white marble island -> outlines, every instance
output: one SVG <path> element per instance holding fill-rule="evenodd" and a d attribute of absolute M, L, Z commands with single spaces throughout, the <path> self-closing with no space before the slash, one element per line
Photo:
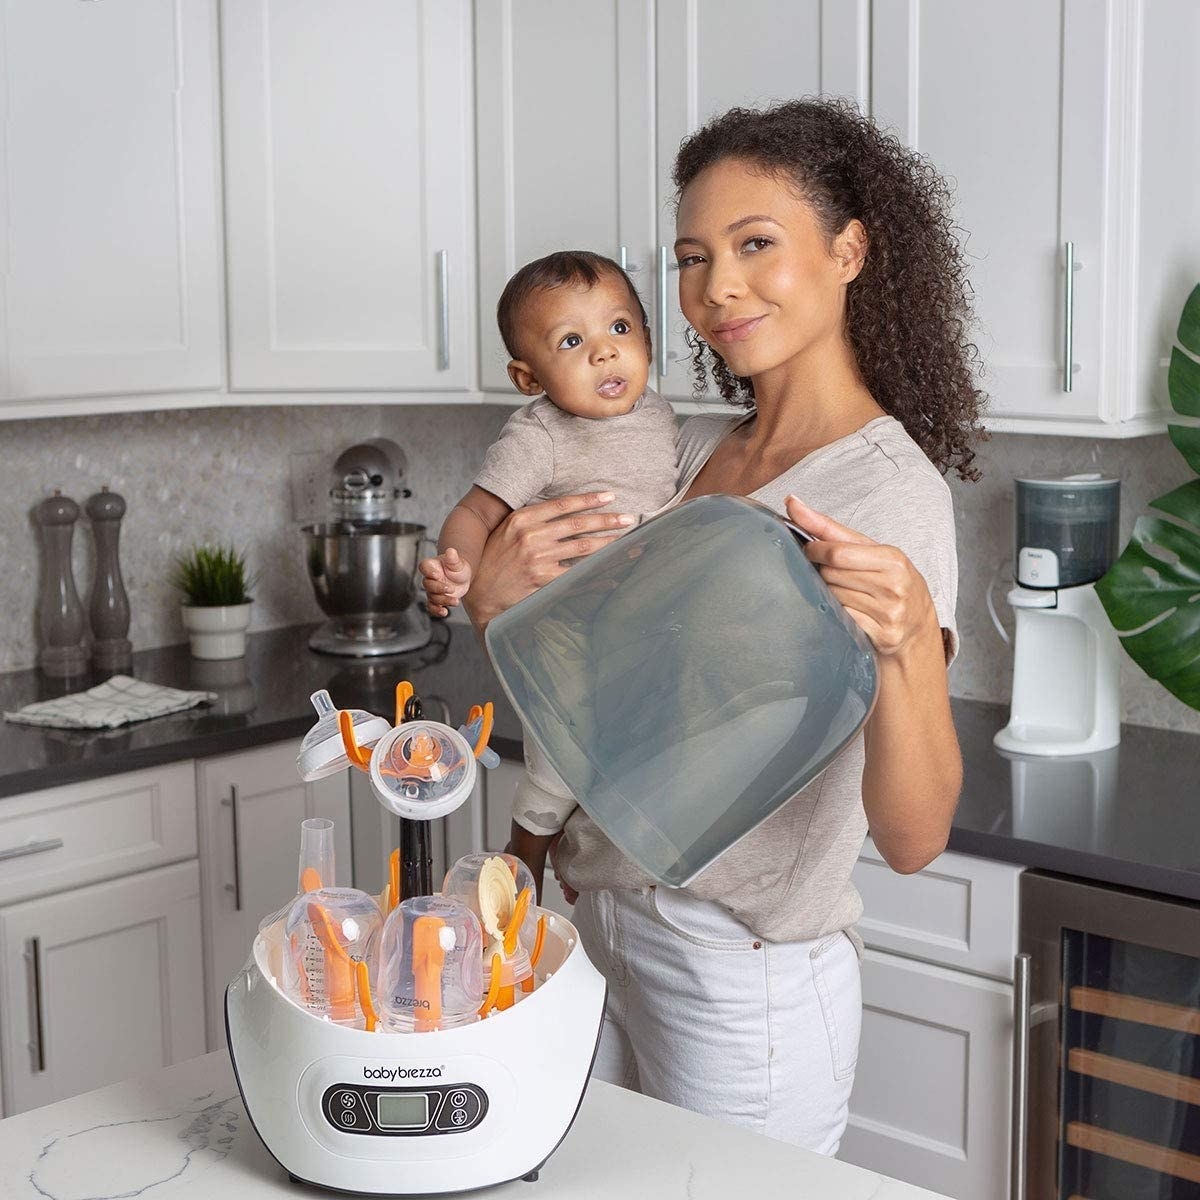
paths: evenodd
<path fill-rule="evenodd" d="M 5 1200 L 118 1200 L 185 1196 L 200 1200 L 257 1200 L 261 1197 L 334 1195 L 292 1183 L 263 1147 L 246 1117 L 227 1054 L 220 1051 L 144 1076 L 0 1121 L 0 1196 Z M 808 1200 L 931 1200 L 934 1194 L 728 1126 L 598 1082 L 592 1082 L 572 1131 L 533 1184 L 518 1182 L 469 1194 L 523 1200 L 578 1200 L 611 1197 L 671 1200 L 727 1200 L 730 1195 Z"/>

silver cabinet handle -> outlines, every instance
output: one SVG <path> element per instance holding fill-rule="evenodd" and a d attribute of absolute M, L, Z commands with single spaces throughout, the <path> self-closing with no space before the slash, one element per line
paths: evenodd
<path fill-rule="evenodd" d="M 668 248 L 664 245 L 659 246 L 658 293 L 658 316 L 659 322 L 657 351 L 659 365 L 658 372 L 660 377 L 665 377 L 669 363 L 674 359 L 668 348 L 668 275 L 671 265 L 668 260 Z"/>
<path fill-rule="evenodd" d="M 1074 273 L 1082 267 L 1082 263 L 1076 261 L 1074 243 L 1066 240 L 1065 245 L 1064 321 L 1063 372 L 1063 392 L 1070 393 L 1073 389 L 1073 374 L 1077 367 L 1073 358 L 1074 277 Z"/>
<path fill-rule="evenodd" d="M 642 270 L 642 264 L 635 262 L 631 263 L 628 259 L 628 250 L 627 246 L 623 245 L 619 248 L 618 262 L 622 269 L 628 273 L 635 274 Z"/>
<path fill-rule="evenodd" d="M 49 838 L 38 840 L 31 840 L 21 845 L 10 847 L 0 850 L 0 861 L 10 860 L 27 856 L 51 851 L 62 847 L 64 843 L 62 838 Z"/>
<path fill-rule="evenodd" d="M 439 299 L 438 370 L 448 370 L 450 365 L 450 310 L 448 252 L 440 249 L 437 253 L 437 279 Z"/>
<path fill-rule="evenodd" d="M 236 785 L 231 785 L 229 796 L 222 799 L 222 805 L 231 809 L 232 829 L 233 865 L 234 879 L 233 884 L 225 884 L 225 890 L 234 894 L 235 911 L 240 912 L 242 907 L 240 871 L 240 853 L 238 807 L 238 790 Z"/>
<path fill-rule="evenodd" d="M 1027 1162 L 1029 1058 L 1031 999 L 1031 955 L 1021 952 L 1014 958 L 1014 1016 L 1010 1194 L 1011 1200 L 1025 1200 Z"/>
<path fill-rule="evenodd" d="M 28 939 L 24 955 L 29 967 L 31 1019 L 31 1039 L 28 1044 L 31 1054 L 31 1066 L 34 1073 L 41 1073 L 46 1070 L 41 971 L 40 938 L 35 936 Z"/>

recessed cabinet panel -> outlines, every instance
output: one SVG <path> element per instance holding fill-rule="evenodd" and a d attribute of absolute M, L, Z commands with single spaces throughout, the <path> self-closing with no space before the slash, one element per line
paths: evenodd
<path fill-rule="evenodd" d="M 878 0 L 873 9 L 872 110 L 877 123 L 894 128 L 907 144 L 928 158 L 954 187 L 955 217 L 965 243 L 978 321 L 977 337 L 994 415 L 1023 418 L 1101 420 L 1106 347 L 1103 339 L 1106 55 L 1106 7 L 1073 0 L 1023 0 L 1002 6 L 957 3 L 953 0 Z M 1065 371 L 1068 349 L 1074 366 L 1068 387 Z M 1067 242 L 1071 243 L 1075 270 L 1067 271 Z"/>
<path fill-rule="evenodd" d="M 496 0 L 476 7 L 477 155 L 478 160 L 481 378 L 483 387 L 517 397 L 505 370 L 509 357 L 500 340 L 495 321 L 496 304 L 508 278 L 521 266 L 556 249 L 587 249 L 619 260 L 624 246 L 627 266 L 649 311 L 652 291 L 651 253 L 654 236 L 653 155 L 653 21 L 650 0 L 609 0 L 585 4 L 565 4 L 551 0 Z M 566 44 L 586 52 L 563 53 Z"/>
<path fill-rule="evenodd" d="M 213 389 L 221 386 L 219 265 L 216 24 L 214 0 L 132 0 L 119 4 L 86 4 L 71 0 L 8 1 L 0 14 L 0 74 L 5 92 L 0 158 L 0 320 L 7 321 L 8 383 L 0 398 L 21 399 Z"/>
<path fill-rule="evenodd" d="M 0 1041 L 3 1047 L 5 1109 L 9 1115 L 203 1054 L 205 1041 L 198 868 L 195 860 L 0 909 Z"/>
<path fill-rule="evenodd" d="M 464 0 L 362 0 L 349 10 L 317 0 L 238 0 L 222 7 L 231 380 L 235 389 L 464 389 L 472 378 L 468 299 L 474 279 L 468 128 L 470 85 L 469 9 Z"/>
<path fill-rule="evenodd" d="M 849 1120 L 838 1154 L 843 1160 L 942 1194 L 972 1200 L 1007 1200 L 1013 999 L 1011 986 L 869 950 L 862 963 L 863 1025 Z"/>
<path fill-rule="evenodd" d="M 660 0 L 656 6 L 656 156 L 658 244 L 654 266 L 656 355 L 660 391 L 676 400 L 693 399 L 690 353 L 685 341 L 686 324 L 678 303 L 678 278 L 673 248 L 676 234 L 672 174 L 675 156 L 683 139 L 710 118 L 735 105 L 756 106 L 820 93 L 856 97 L 865 108 L 868 52 L 865 5 L 834 0 L 748 0 L 733 6 L 720 0 Z"/>

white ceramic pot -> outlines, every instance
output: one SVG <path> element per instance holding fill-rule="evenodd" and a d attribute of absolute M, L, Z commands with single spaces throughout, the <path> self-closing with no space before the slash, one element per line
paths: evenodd
<path fill-rule="evenodd" d="M 245 655 L 245 636 L 250 620 L 251 602 L 240 605 L 205 607 L 181 605 L 182 621 L 189 635 L 192 656 L 198 659 L 211 660 L 237 659 Z"/>

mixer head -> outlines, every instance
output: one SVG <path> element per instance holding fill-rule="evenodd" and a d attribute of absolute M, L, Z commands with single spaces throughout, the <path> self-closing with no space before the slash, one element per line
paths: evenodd
<path fill-rule="evenodd" d="M 390 439 L 376 438 L 352 446 L 340 454 L 333 465 L 329 492 L 332 513 L 337 519 L 361 521 L 381 521 L 395 519 L 397 501 L 412 495 L 401 483 L 407 468 L 406 456 L 400 446 Z"/>

